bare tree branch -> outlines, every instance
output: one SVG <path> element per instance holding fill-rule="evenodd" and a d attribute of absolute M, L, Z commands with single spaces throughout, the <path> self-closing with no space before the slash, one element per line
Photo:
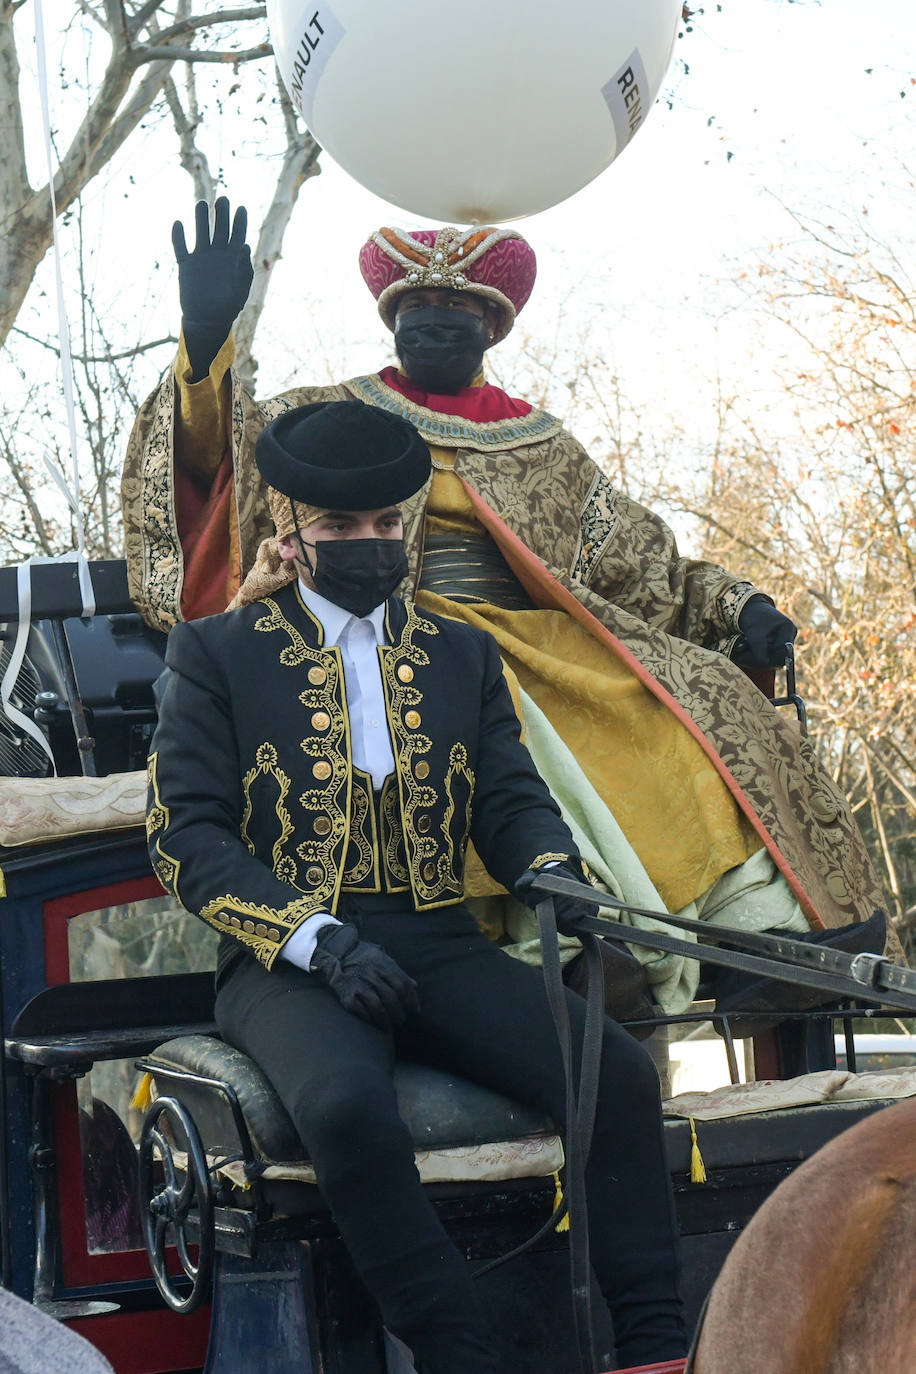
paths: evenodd
<path fill-rule="evenodd" d="M 170 66 L 165 63 L 157 63 L 146 72 L 137 87 L 133 96 L 117 118 L 113 120 L 93 151 L 87 167 L 86 183 L 104 168 L 149 112 L 163 88 Z M 68 206 L 81 190 L 81 186 L 67 202 Z M 61 211 L 61 201 L 59 195 L 57 199 L 59 213 Z"/>
<path fill-rule="evenodd" d="M 70 352 L 74 361 L 80 363 L 105 363 L 135 357 L 152 350 L 167 345 L 175 345 L 178 341 L 177 335 L 169 334 L 155 340 L 138 344 L 127 349 L 95 355 L 87 355 L 76 352 Z M 46 339 L 41 338 L 15 325 L 10 332 L 27 339 L 60 358 L 60 347 Z"/>
<path fill-rule="evenodd" d="M 262 223 L 253 259 L 254 276 L 248 300 L 235 326 L 236 352 L 236 365 L 245 384 L 252 387 L 257 366 L 252 355 L 254 335 L 263 310 L 273 268 L 281 254 L 282 242 L 301 188 L 305 181 L 321 172 L 318 160 L 321 149 L 309 132 L 299 126 L 291 103 L 277 74 L 278 96 L 284 120 L 286 145 L 270 205 Z"/>
<path fill-rule="evenodd" d="M 196 98 L 194 71 L 192 64 L 187 64 L 185 84 L 188 98 L 188 112 L 186 113 L 179 98 L 177 89 L 171 77 L 167 80 L 164 92 L 179 140 L 180 159 L 182 167 L 187 171 L 193 181 L 195 200 L 205 200 L 212 204 L 215 192 L 215 184 L 206 155 L 197 144 L 196 136 L 200 121 Z"/>
<path fill-rule="evenodd" d="M 200 63 L 216 63 L 233 66 L 268 56 L 273 52 L 271 45 L 266 42 L 245 50 L 200 50 L 190 47 L 182 47 L 166 45 L 157 45 L 148 47 L 134 59 L 133 65 L 138 67 L 142 64 L 162 59 Z"/>
<path fill-rule="evenodd" d="M 11 476 L 26 508 L 40 551 L 46 555 L 52 553 L 52 545 L 49 538 L 47 526 L 36 498 L 36 485 L 32 475 L 18 457 L 15 436 L 10 434 L 0 425 L 0 447 L 5 465 Z M 31 402 L 31 393 L 26 404 Z"/>
<path fill-rule="evenodd" d="M 172 25 L 157 31 L 156 36 L 158 44 L 169 44 L 173 38 L 186 37 L 196 31 L 209 29 L 221 24 L 242 23 L 266 18 L 266 5 L 257 5 L 244 8 L 219 10 L 209 15 L 187 16 Z M 195 61 L 200 54 L 195 50 Z M 155 5 L 155 11 L 161 6 Z"/>

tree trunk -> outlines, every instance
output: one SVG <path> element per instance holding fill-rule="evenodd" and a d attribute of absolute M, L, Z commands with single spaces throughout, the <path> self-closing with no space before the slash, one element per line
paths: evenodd
<path fill-rule="evenodd" d="M 52 241 L 50 198 L 45 191 L 7 214 L 4 234 L 0 235 L 0 348 L 4 344 L 31 287 L 34 276 Z M 44 200 L 44 212 L 35 202 Z M 0 197 L 4 188 L 0 187 Z"/>

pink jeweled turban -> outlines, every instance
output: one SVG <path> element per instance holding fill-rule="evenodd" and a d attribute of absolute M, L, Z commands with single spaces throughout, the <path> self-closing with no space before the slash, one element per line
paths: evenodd
<path fill-rule="evenodd" d="M 499 307 L 500 319 L 494 337 L 494 343 L 506 337 L 532 290 L 537 271 L 534 250 L 515 230 L 486 227 L 463 230 L 447 227 L 439 230 L 423 229 L 410 232 L 383 227 L 371 236 L 359 253 L 360 272 L 378 302 L 379 315 L 389 329 L 393 330 L 397 297 L 405 291 L 418 288 L 466 289 L 493 302 Z"/>

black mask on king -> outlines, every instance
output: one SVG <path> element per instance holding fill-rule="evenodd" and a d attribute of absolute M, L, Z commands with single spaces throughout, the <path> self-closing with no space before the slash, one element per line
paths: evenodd
<path fill-rule="evenodd" d="M 468 386 L 482 366 L 483 355 L 491 340 L 490 331 L 484 319 L 467 310 L 431 305 L 412 310 L 397 318 L 394 333 L 396 352 L 408 376 L 428 391 L 450 394 Z"/>

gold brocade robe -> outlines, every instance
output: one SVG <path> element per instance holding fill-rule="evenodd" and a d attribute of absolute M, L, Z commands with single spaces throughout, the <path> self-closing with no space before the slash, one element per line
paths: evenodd
<path fill-rule="evenodd" d="M 504 660 L 576 758 L 590 783 L 612 812 L 669 910 L 677 912 L 708 890 L 722 874 L 743 863 L 762 843 L 703 750 L 674 714 L 661 704 L 610 649 L 562 610 L 517 611 L 486 604 L 465 604 L 418 590 L 417 604 L 440 613 L 455 615 L 495 636 Z M 449 450 L 433 448 L 434 471 L 426 511 L 427 533 L 475 534 L 482 530 L 469 496 L 453 469 Z M 665 824 L 665 818 L 677 815 L 677 825 Z"/>
<path fill-rule="evenodd" d="M 591 673 L 613 664 L 604 693 L 638 700 L 649 727 L 641 741 L 615 738 L 605 752 L 631 750 L 629 778 L 634 811 L 639 811 L 639 792 L 632 789 L 655 737 L 692 742 L 675 746 L 682 785 L 712 801 L 713 821 L 702 820 L 712 842 L 704 875 L 702 854 L 695 854 L 686 886 L 663 893 L 673 909 L 690 899 L 691 889 L 764 844 L 814 927 L 867 918 L 882 900 L 878 882 L 847 801 L 819 765 L 809 744 L 726 656 L 737 635 L 737 615 L 756 590 L 715 565 L 680 558 L 671 530 L 657 517 L 616 489 L 559 421 L 544 412 L 483 425 L 416 406 L 373 375 L 330 387 L 300 388 L 256 404 L 233 379 L 228 425 L 235 477 L 235 517 L 240 568 L 247 571 L 260 540 L 272 531 L 253 458 L 254 441 L 263 425 L 288 407 L 321 400 L 360 399 L 411 419 L 431 446 L 454 454 L 453 470 L 477 522 L 492 535 L 537 608 L 548 613 L 535 635 L 508 647 L 514 613 L 498 613 L 485 621 L 532 696 L 540 697 L 560 734 L 572 729 L 558 696 L 564 683 L 540 680 L 535 655 L 554 637 L 553 662 L 562 662 L 574 623 L 581 628 L 572 676 L 582 667 L 577 651 L 588 643 Z M 181 616 L 182 552 L 175 519 L 173 441 L 177 385 L 170 376 L 142 408 L 129 445 L 123 488 L 128 566 L 132 597 L 150 622 L 165 630 Z M 402 507 L 413 588 L 417 584 L 431 483 Z M 651 807 L 655 848 L 660 854 L 680 825 L 678 808 L 665 802 L 663 769 L 654 769 L 662 793 Z M 652 876 L 652 857 L 642 840 L 633 846 Z M 595 740 L 607 713 L 593 702 Z M 471 620 L 473 609 L 448 603 L 452 613 Z M 579 762 L 588 770 L 588 752 L 578 749 Z M 659 722 L 677 721 L 674 733 Z M 727 792 L 735 806 L 721 805 Z"/>

